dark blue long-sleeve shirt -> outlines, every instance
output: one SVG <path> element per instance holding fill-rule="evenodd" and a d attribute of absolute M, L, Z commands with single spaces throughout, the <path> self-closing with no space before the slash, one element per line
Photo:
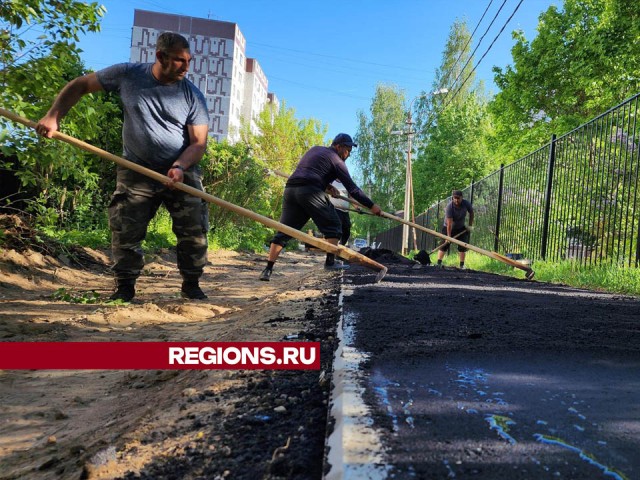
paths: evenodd
<path fill-rule="evenodd" d="M 306 152 L 300 160 L 295 170 L 289 178 L 286 184 L 288 186 L 315 185 L 324 191 L 331 183 L 337 179 L 342 183 L 351 197 L 369 209 L 375 204 L 353 181 L 344 162 L 333 148 L 321 146 L 314 146 Z"/>

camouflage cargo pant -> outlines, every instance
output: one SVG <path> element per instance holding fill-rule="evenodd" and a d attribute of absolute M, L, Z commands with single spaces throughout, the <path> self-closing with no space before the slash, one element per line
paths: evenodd
<path fill-rule="evenodd" d="M 112 250 L 115 263 L 113 268 L 118 283 L 134 283 L 144 266 L 142 243 L 146 235 L 148 226 L 161 204 L 164 204 L 172 219 L 173 230 L 177 238 L 177 266 L 183 278 L 196 279 L 202 275 L 207 259 L 208 206 L 205 201 L 179 190 L 171 190 L 162 184 L 143 175 L 122 167 L 118 167 L 116 189 L 112 196 L 108 211 L 110 227 L 112 234 Z M 199 170 L 195 167 L 184 173 L 184 183 L 203 191 Z"/>

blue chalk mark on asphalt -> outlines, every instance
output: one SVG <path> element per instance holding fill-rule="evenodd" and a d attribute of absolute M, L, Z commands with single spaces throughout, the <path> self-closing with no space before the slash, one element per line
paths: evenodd
<path fill-rule="evenodd" d="M 388 395 L 388 391 L 385 387 L 379 386 L 374 389 L 380 399 L 382 403 L 385 407 L 392 421 L 392 427 L 394 432 L 396 433 L 399 431 L 398 420 L 397 415 L 394 414 L 392 406 Z"/>
<path fill-rule="evenodd" d="M 574 446 L 557 437 L 553 437 L 546 435 L 537 433 L 533 435 L 536 440 L 542 443 L 559 446 L 574 452 L 578 454 L 581 459 L 602 470 L 605 475 L 610 476 L 616 480 L 629 480 L 627 476 L 615 469 L 613 469 L 599 462 L 593 455 L 586 452 L 577 447 Z"/>
<path fill-rule="evenodd" d="M 517 442 L 512 436 L 508 434 L 509 428 L 510 425 L 514 425 L 517 423 L 508 417 L 499 415 L 490 415 L 484 418 L 489 423 L 491 430 L 496 430 L 499 436 L 507 441 L 514 446 Z"/>

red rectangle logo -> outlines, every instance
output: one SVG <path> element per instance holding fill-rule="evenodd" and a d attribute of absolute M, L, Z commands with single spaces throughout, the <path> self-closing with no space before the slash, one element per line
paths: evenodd
<path fill-rule="evenodd" d="M 283 370 L 318 370 L 320 366 L 320 342 L 0 342 L 0 369 L 97 369 L 101 370 L 160 369 L 258 369 Z"/>

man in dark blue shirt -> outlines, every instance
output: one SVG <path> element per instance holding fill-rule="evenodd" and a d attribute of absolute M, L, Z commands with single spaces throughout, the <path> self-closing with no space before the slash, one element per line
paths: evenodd
<path fill-rule="evenodd" d="M 455 189 L 452 193 L 452 199 L 445 209 L 445 220 L 442 229 L 442 233 L 450 237 L 454 237 L 460 233 L 463 233 L 458 239 L 463 242 L 468 243 L 474 219 L 474 214 L 472 204 L 464 199 L 462 191 Z M 437 265 L 442 267 L 442 260 L 445 254 L 450 249 L 450 243 L 448 243 L 438 251 L 438 256 Z M 464 268 L 464 264 L 467 248 L 458 245 L 459 261 L 460 268 Z M 465 226 L 465 219 L 468 212 L 469 214 L 469 221 L 468 226 Z"/>
<path fill-rule="evenodd" d="M 345 163 L 351 152 L 352 148 L 357 146 L 348 134 L 341 133 L 335 137 L 330 147 L 314 146 L 303 155 L 295 170 L 286 183 L 284 194 L 283 206 L 280 222 L 293 228 L 301 229 L 309 219 L 313 220 L 320 231 L 329 243 L 337 245 L 342 234 L 341 222 L 332 203 L 326 193 L 327 188 L 332 195 L 337 195 L 337 190 L 329 184 L 337 179 L 342 183 L 350 196 L 361 204 L 370 209 L 373 214 L 379 215 L 383 212 L 352 180 Z M 271 241 L 267 266 L 260 275 L 260 280 L 269 282 L 273 267 L 281 251 L 291 237 L 279 231 Z M 324 268 L 332 270 L 347 268 L 348 266 L 336 263 L 334 254 L 327 254 Z"/>

